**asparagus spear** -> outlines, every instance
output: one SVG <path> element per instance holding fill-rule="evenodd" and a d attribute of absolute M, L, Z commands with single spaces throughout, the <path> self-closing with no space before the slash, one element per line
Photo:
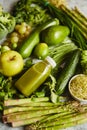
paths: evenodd
<path fill-rule="evenodd" d="M 12 127 L 17 127 L 27 125 L 38 122 L 39 121 L 48 117 L 48 114 L 47 116 L 43 116 L 31 118 L 30 119 L 22 120 L 11 122 Z"/>
<path fill-rule="evenodd" d="M 62 5 L 61 8 L 65 13 L 66 11 L 66 15 L 67 13 L 72 19 L 72 21 L 73 19 L 75 23 L 76 22 L 79 27 L 81 27 L 82 30 L 86 32 L 87 32 L 87 25 L 86 27 L 84 20 L 82 23 L 82 17 L 78 16 L 80 17 L 78 17 L 77 13 L 74 13 L 73 10 L 68 9 L 66 6 Z M 86 20 L 86 22 L 87 22 L 87 21 Z"/>
<path fill-rule="evenodd" d="M 53 107 L 53 106 L 42 106 L 44 107 L 40 106 L 38 107 L 36 106 L 32 107 L 34 106 L 29 107 L 31 106 L 16 106 L 18 107 L 14 107 L 8 108 L 3 110 L 3 115 L 5 115 L 10 114 L 16 112 L 20 112 L 32 110 L 32 111 L 35 110 L 39 110 L 37 111 L 42 110 L 44 109 L 45 110 Z M 57 106 L 54 106 L 54 108 L 55 107 Z"/>
<path fill-rule="evenodd" d="M 18 112 L 4 116 L 3 117 L 3 121 L 5 118 L 5 121 L 10 122 L 17 121 L 21 119 L 22 120 L 31 118 L 45 115 L 57 113 L 61 112 L 65 112 L 67 110 L 63 110 L 65 109 L 63 108 L 58 109 L 60 108 L 54 108 L 56 109 L 53 108 L 52 109 L 42 110 L 38 111 L 34 111 L 22 112 L 18 113 L 20 112 Z"/>
<path fill-rule="evenodd" d="M 67 25 L 68 25 L 71 30 L 71 36 L 73 39 L 81 49 L 87 49 L 86 40 L 87 42 L 87 36 L 86 32 L 82 29 L 83 28 L 79 26 L 77 22 L 76 24 L 76 22 L 72 20 L 73 18 L 73 14 L 71 19 L 71 17 L 70 17 L 66 10 L 66 8 L 62 8 L 63 6 L 60 8 L 65 12 L 63 13 L 65 20 L 66 18 L 66 21 L 62 21 Z M 78 22 L 78 17 L 77 20 Z"/>
<path fill-rule="evenodd" d="M 15 99 L 11 100 L 13 99 L 9 100 L 5 100 L 4 102 L 4 106 L 11 106 L 23 104 L 32 103 L 36 102 L 40 102 L 45 101 L 43 102 L 48 101 L 49 101 L 49 98 L 48 97 L 45 97 L 41 98 L 31 98 L 19 99 L 13 100 Z"/>
<path fill-rule="evenodd" d="M 87 122 L 87 118 L 85 118 L 85 113 L 79 113 L 81 114 L 78 113 L 77 115 L 73 116 L 73 114 L 70 115 L 72 116 L 68 118 L 68 121 L 67 118 L 63 119 L 62 120 L 62 116 L 60 121 L 59 119 L 55 124 L 55 120 L 51 122 L 52 125 L 48 127 L 44 126 L 46 127 L 41 127 L 41 124 L 38 125 L 40 126 L 36 125 L 30 125 L 26 127 L 26 130 L 29 130 L 31 127 L 32 129 L 33 130 L 33 126 L 34 128 L 34 130 L 58 130 L 70 127 L 85 123 Z M 86 115 L 87 117 L 87 114 Z"/>
<path fill-rule="evenodd" d="M 67 120 L 67 118 L 61 122 L 62 121 L 58 121 L 58 125 L 54 123 L 56 125 L 53 125 L 49 127 L 39 128 L 38 126 L 37 130 L 58 130 L 70 127 L 74 126 L 85 123 L 87 122 L 87 118 L 85 118 L 85 113 L 81 115 L 79 114 L 74 117 L 72 117 Z M 70 122 L 68 121 L 71 120 Z M 82 115 L 82 119 L 81 117 Z M 87 117 L 87 114 L 86 115 Z"/>
<path fill-rule="evenodd" d="M 48 109 L 44 110 L 44 107 L 43 110 L 42 110 L 37 111 L 39 110 L 35 111 L 37 110 L 34 111 L 30 110 L 30 111 L 17 112 L 12 114 L 10 114 L 3 116 L 3 121 L 4 119 L 8 122 L 11 122 L 16 121 L 21 119 L 21 120 L 25 119 L 29 118 L 27 119 L 31 118 L 45 115 L 58 113 L 70 111 L 73 112 L 78 111 L 77 106 L 78 108 L 79 104 L 78 102 L 68 102 L 68 104 L 63 105 L 56 107 L 55 107 Z"/>
<path fill-rule="evenodd" d="M 60 113 L 56 114 L 58 113 L 54 114 L 53 114 L 40 121 L 40 123 L 43 123 L 49 121 L 47 122 L 52 122 L 52 120 L 55 120 L 60 118 L 66 115 L 73 114 L 73 112 L 71 111 L 65 111 L 67 112 Z"/>
<path fill-rule="evenodd" d="M 80 119 L 84 119 L 84 115 L 86 118 L 87 114 L 87 110 L 86 112 L 80 113 L 74 112 L 76 113 L 72 113 L 68 115 L 68 114 L 62 117 L 58 118 L 54 120 L 52 120 L 49 122 L 50 121 L 40 124 L 39 123 L 39 128 L 45 127 L 43 128 L 47 127 L 49 127 L 53 126 L 51 127 L 59 125 L 64 123 L 65 124 L 71 122 L 76 121 Z"/>
<path fill-rule="evenodd" d="M 85 23 L 83 24 L 87 26 L 87 19 L 80 11 L 76 6 L 72 11 L 74 11 L 76 14 L 79 20 L 83 23 Z"/>
<path fill-rule="evenodd" d="M 50 102 L 32 102 L 29 104 L 23 104 L 19 106 L 55 106 L 56 105 L 56 106 L 60 104 L 55 104 L 54 104 Z M 61 104 L 62 104 L 62 103 L 61 102 Z"/>

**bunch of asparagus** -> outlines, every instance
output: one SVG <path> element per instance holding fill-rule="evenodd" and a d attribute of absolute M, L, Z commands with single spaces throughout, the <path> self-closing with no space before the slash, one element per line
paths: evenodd
<path fill-rule="evenodd" d="M 87 104 L 85 104 L 81 105 L 79 102 L 75 101 L 73 101 L 59 102 L 55 104 L 50 102 L 48 97 L 45 97 L 41 98 L 34 98 L 34 100 L 31 99 L 33 98 L 28 98 L 16 100 L 8 100 L 4 101 L 4 108 L 5 106 L 3 113 L 2 119 L 4 123 L 9 123 L 13 127 L 23 126 L 28 125 L 25 127 L 29 130 L 30 130 L 31 127 L 31 130 L 58 130 L 64 128 L 70 127 L 79 124 L 87 122 Z"/>

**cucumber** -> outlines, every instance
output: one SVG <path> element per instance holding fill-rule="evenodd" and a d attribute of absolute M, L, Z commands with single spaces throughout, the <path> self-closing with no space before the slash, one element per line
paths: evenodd
<path fill-rule="evenodd" d="M 21 54 L 23 58 L 28 58 L 31 54 L 34 47 L 38 44 L 40 40 L 39 36 L 41 31 L 49 27 L 54 25 L 58 25 L 59 24 L 59 20 L 55 18 L 56 19 L 52 19 L 43 24 L 38 27 L 37 28 L 37 29 L 32 32 L 30 36 L 29 34 L 29 36 L 25 41 L 24 40 L 22 44 L 18 49 L 17 47 L 17 51 Z"/>
<path fill-rule="evenodd" d="M 63 93 L 67 85 L 69 80 L 75 73 L 77 65 L 79 61 L 80 55 L 80 50 L 78 49 L 79 50 L 75 50 L 72 54 L 70 58 L 65 65 L 65 66 L 62 71 L 60 75 L 57 80 L 56 89 L 58 95 L 64 94 Z"/>

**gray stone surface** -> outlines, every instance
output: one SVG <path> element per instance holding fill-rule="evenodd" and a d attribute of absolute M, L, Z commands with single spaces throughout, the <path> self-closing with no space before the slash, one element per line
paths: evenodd
<path fill-rule="evenodd" d="M 67 0 L 67 2 L 68 2 L 70 7 L 72 7 L 77 6 L 81 11 L 81 12 L 87 16 L 87 0 Z M 4 7 L 4 11 L 5 10 L 11 11 L 10 10 L 13 5 L 13 3 L 14 5 L 17 0 L 0 0 L 0 4 Z M 4 123 L 0 123 L 0 130 L 24 130 L 24 128 L 22 127 L 17 128 L 13 128 L 3 124 Z M 87 130 L 87 124 L 82 124 L 84 125 L 79 125 L 75 127 L 68 128 L 65 130 Z"/>

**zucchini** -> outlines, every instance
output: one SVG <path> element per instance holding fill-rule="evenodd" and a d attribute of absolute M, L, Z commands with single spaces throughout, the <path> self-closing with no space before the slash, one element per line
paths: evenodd
<path fill-rule="evenodd" d="M 39 36 L 41 31 L 49 27 L 54 25 L 58 25 L 59 24 L 59 20 L 55 18 L 56 19 L 52 19 L 43 24 L 38 27 L 37 28 L 37 29 L 32 32 L 30 36 L 29 34 L 29 36 L 25 41 L 24 40 L 22 44 L 17 50 L 22 56 L 24 58 L 28 58 L 31 54 L 34 47 L 38 44 L 40 40 Z"/>
<path fill-rule="evenodd" d="M 80 50 L 78 49 L 79 50 L 75 50 L 72 54 L 68 61 L 66 62 L 65 66 L 62 71 L 60 75 L 57 80 L 56 88 L 55 88 L 57 92 L 58 95 L 64 94 L 63 93 L 66 87 L 69 80 L 75 73 L 76 68 L 79 61 L 80 55 Z"/>

